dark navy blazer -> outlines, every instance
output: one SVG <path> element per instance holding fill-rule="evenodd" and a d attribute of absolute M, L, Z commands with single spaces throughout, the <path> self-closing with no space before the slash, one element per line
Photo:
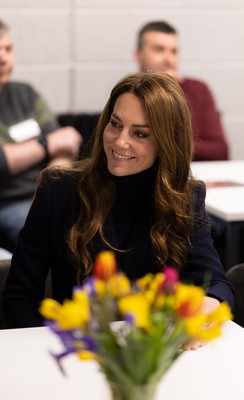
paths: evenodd
<path fill-rule="evenodd" d="M 79 202 L 75 194 L 74 185 L 75 178 L 71 173 L 58 179 L 48 180 L 46 184 L 39 186 L 24 227 L 20 233 L 17 247 L 14 253 L 11 267 L 3 297 L 3 309 L 7 320 L 12 327 L 19 327 L 38 326 L 42 325 L 42 320 L 37 310 L 44 294 L 46 276 L 51 267 L 53 291 L 53 298 L 60 302 L 71 296 L 72 287 L 76 285 L 76 269 L 69 256 L 66 243 L 67 232 L 76 218 L 79 211 Z M 206 191 L 203 183 L 199 183 L 194 190 L 194 211 L 198 216 L 197 222 L 188 253 L 187 261 L 181 273 L 181 279 L 187 282 L 191 282 L 197 285 L 202 285 L 207 282 L 206 294 L 229 303 L 233 309 L 233 290 L 227 279 L 217 253 L 213 246 L 213 242 L 211 238 L 211 226 L 206 215 L 204 202 Z M 113 240 L 114 231 L 113 219 L 110 214 L 104 226 L 104 233 Z M 142 272 L 150 272 L 150 265 Z M 102 247 L 96 246 L 96 253 L 102 249 Z"/>

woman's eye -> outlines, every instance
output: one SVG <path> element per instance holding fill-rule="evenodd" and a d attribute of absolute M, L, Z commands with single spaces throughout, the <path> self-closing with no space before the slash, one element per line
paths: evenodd
<path fill-rule="evenodd" d="M 118 123 L 115 121 L 111 119 L 110 122 L 111 126 L 117 128 L 121 127 L 120 126 L 119 123 Z"/>
<path fill-rule="evenodd" d="M 138 131 L 135 132 L 135 133 L 137 137 L 141 138 L 145 138 L 148 137 L 148 134 L 144 132 Z"/>

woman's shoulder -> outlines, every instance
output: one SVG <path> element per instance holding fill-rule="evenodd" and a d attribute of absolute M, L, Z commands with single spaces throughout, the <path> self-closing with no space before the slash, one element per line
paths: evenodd
<path fill-rule="evenodd" d="M 203 207 L 205 208 L 204 201 L 205 203 L 206 191 L 206 187 L 203 181 L 197 180 L 193 180 L 190 182 L 190 186 L 192 195 L 192 201 L 193 211 L 196 212 L 200 212 Z"/>
<path fill-rule="evenodd" d="M 79 180 L 80 173 L 76 171 L 72 170 L 57 168 L 45 168 L 40 174 L 38 179 L 38 183 L 36 191 L 35 196 L 40 199 L 49 198 L 50 200 L 55 206 L 67 204 L 67 202 L 73 203 L 77 201 L 78 194 Z"/>
<path fill-rule="evenodd" d="M 50 188 L 55 187 L 55 189 L 59 187 L 75 188 L 78 183 L 79 177 L 80 176 L 79 172 L 71 169 L 64 169 L 56 167 L 51 168 L 47 167 L 41 173 L 38 180 L 38 186 L 42 187 L 46 187 L 48 186 Z"/>
<path fill-rule="evenodd" d="M 196 197 L 202 196 L 205 197 L 206 193 L 206 187 L 204 182 L 200 180 L 191 180 L 190 182 L 190 186 L 192 193 L 193 196 Z"/>
<path fill-rule="evenodd" d="M 53 168 L 47 168 L 43 170 L 39 179 L 40 181 L 35 194 L 35 210 L 43 210 L 43 207 L 52 211 L 52 215 L 53 221 L 58 221 L 72 218 L 72 215 L 76 213 L 79 206 L 78 196 L 79 178 L 80 174 L 77 171 Z"/>

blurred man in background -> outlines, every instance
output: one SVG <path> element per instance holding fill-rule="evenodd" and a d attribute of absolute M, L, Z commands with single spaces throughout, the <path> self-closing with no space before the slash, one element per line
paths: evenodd
<path fill-rule="evenodd" d="M 13 43 L 8 26 L 0 20 L 0 236 L 5 237 L 9 249 L 13 251 L 19 231 L 23 225 L 30 206 L 35 189 L 38 174 L 46 165 L 65 165 L 70 166 L 78 156 L 82 140 L 81 134 L 72 127 L 60 128 L 56 118 L 40 95 L 28 84 L 9 81 L 14 65 Z"/>
<path fill-rule="evenodd" d="M 187 99 L 192 118 L 192 123 L 194 135 L 194 145 L 193 160 L 201 161 L 210 160 L 228 160 L 228 148 L 219 114 L 216 108 L 214 100 L 210 90 L 206 84 L 199 80 L 182 77 L 178 71 L 179 65 L 179 41 L 178 34 L 175 28 L 163 21 L 154 21 L 148 23 L 142 27 L 138 34 L 135 58 L 141 70 L 150 70 L 161 71 L 169 74 L 174 77 L 179 83 Z"/>

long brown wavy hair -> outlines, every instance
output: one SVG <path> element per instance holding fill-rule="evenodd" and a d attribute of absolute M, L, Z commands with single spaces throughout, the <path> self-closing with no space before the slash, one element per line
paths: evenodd
<path fill-rule="evenodd" d="M 146 112 L 151 133 L 155 137 L 159 150 L 156 178 L 153 196 L 153 221 L 150 232 L 151 241 L 157 260 L 163 266 L 167 261 L 179 269 L 184 265 L 190 241 L 190 235 L 193 227 L 192 204 L 192 197 L 190 173 L 190 165 L 192 157 L 192 137 L 191 120 L 185 97 L 178 83 L 169 75 L 161 73 L 138 73 L 124 77 L 113 89 L 96 128 L 93 147 L 91 156 L 78 162 L 74 169 L 79 172 L 78 185 L 78 195 L 80 203 L 80 214 L 68 234 L 68 247 L 74 262 L 78 269 L 77 277 L 89 275 L 93 265 L 92 257 L 89 251 L 89 244 L 97 233 L 111 249 L 103 231 L 103 226 L 106 219 L 116 198 L 116 191 L 114 183 L 114 178 L 107 169 L 107 161 L 103 146 L 103 136 L 104 130 L 109 121 L 118 97 L 125 93 L 132 93 L 143 101 Z"/>

